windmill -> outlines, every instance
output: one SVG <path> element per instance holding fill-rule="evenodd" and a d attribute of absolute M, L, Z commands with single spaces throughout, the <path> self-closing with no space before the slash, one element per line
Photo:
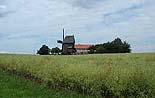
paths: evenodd
<path fill-rule="evenodd" d="M 63 29 L 63 36 L 62 40 L 57 40 L 57 44 L 58 43 L 62 44 L 64 40 L 65 32 L 64 27 Z"/>
<path fill-rule="evenodd" d="M 57 44 L 58 43 L 62 44 L 62 54 L 66 54 L 64 55 L 70 54 L 74 54 L 75 52 L 75 48 L 74 47 L 75 43 L 75 39 L 74 36 L 65 36 L 65 31 L 63 28 L 63 40 L 57 40 Z"/>

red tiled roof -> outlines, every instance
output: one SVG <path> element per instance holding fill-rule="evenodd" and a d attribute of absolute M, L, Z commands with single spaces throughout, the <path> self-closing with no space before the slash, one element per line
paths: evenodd
<path fill-rule="evenodd" d="M 75 47 L 75 49 L 87 49 L 91 47 L 93 45 L 87 44 L 76 44 Z"/>

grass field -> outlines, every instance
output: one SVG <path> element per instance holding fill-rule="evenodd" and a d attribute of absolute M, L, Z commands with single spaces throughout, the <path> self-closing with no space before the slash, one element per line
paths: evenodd
<path fill-rule="evenodd" d="M 0 69 L 0 98 L 89 98 L 85 96 L 83 96 L 74 92 L 60 91 L 52 90 L 50 89 L 45 86 L 36 84 L 36 83 L 26 80 L 23 78 L 17 76 L 11 75 L 4 71 Z"/>
<path fill-rule="evenodd" d="M 55 56 L 46 56 L 26 55 L 22 55 L 0 54 L 0 66 L 6 69 L 19 71 L 17 72 L 22 73 L 29 73 L 34 76 L 41 78 L 42 83 L 45 83 L 48 87 L 65 89 L 68 90 L 73 90 L 85 94 L 90 94 L 95 97 L 110 98 L 155 98 L 155 53 L 143 53 L 141 54 L 114 54 L 92 55 L 85 55 Z"/>

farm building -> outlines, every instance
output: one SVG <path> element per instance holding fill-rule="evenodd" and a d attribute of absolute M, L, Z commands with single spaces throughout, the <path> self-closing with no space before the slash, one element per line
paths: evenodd
<path fill-rule="evenodd" d="M 77 44 L 75 45 L 76 53 L 77 54 L 87 54 L 89 52 L 89 48 L 93 45 L 87 44 Z"/>

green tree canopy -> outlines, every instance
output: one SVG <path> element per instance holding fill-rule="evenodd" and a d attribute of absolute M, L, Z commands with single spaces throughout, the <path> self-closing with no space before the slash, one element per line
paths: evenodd
<path fill-rule="evenodd" d="M 37 54 L 44 55 L 49 55 L 50 53 L 50 48 L 48 46 L 44 45 L 42 45 L 42 46 L 37 52 Z"/>
<path fill-rule="evenodd" d="M 57 47 L 53 48 L 51 50 L 52 55 L 53 54 L 58 54 L 62 51 Z"/>
<path fill-rule="evenodd" d="M 111 42 L 109 42 L 101 44 L 93 45 L 93 46 L 89 48 L 91 54 L 92 53 L 130 53 L 131 51 L 130 46 L 131 45 L 126 42 L 127 41 L 121 42 L 123 41 L 119 38 L 117 38 Z"/>

